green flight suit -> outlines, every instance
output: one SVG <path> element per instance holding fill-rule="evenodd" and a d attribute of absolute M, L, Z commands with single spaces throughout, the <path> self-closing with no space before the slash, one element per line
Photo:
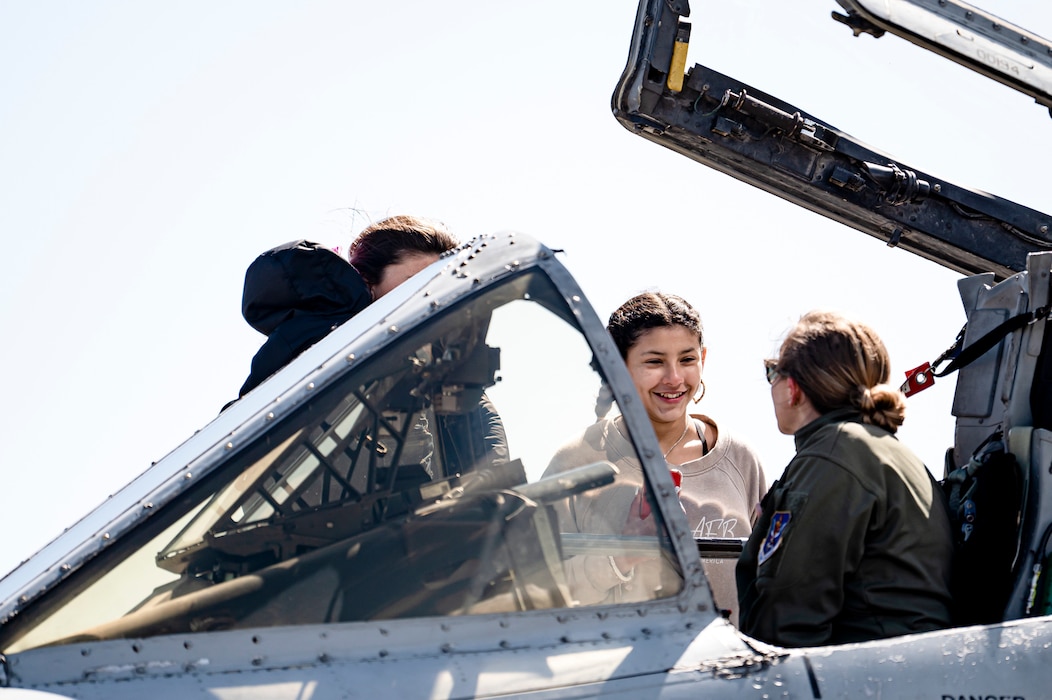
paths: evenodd
<path fill-rule="evenodd" d="M 762 511 L 736 568 L 740 607 L 740 630 L 768 643 L 797 647 L 856 642 L 942 628 L 950 624 L 951 527 L 943 497 L 923 463 L 888 431 L 862 422 L 860 413 L 841 409 L 824 415 L 795 433 L 797 454 L 762 502 Z"/>

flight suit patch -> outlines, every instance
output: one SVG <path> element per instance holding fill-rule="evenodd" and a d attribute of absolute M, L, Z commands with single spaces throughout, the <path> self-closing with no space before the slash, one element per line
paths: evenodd
<path fill-rule="evenodd" d="M 775 511 L 772 515 L 770 525 L 768 531 L 760 548 L 758 555 L 758 565 L 762 565 L 778 549 L 782 542 L 785 530 L 791 519 L 791 513 L 788 511 Z"/>

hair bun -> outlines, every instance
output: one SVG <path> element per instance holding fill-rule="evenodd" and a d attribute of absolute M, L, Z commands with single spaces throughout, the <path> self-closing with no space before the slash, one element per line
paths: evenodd
<path fill-rule="evenodd" d="M 864 421 L 885 429 L 894 434 L 904 422 L 906 404 L 904 394 L 899 390 L 887 384 L 881 384 L 871 388 L 862 388 L 859 408 L 862 412 Z"/>

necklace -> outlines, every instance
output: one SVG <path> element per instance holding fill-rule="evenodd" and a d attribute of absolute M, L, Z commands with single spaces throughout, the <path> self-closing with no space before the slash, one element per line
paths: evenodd
<path fill-rule="evenodd" d="M 682 441 L 687 434 L 690 426 L 689 423 L 685 426 L 683 433 L 681 435 L 669 449 L 669 450 L 664 453 L 664 459 L 667 461 L 670 454 Z"/>

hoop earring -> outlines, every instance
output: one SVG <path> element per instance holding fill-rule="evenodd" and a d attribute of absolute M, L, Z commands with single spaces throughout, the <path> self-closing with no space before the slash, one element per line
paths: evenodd
<path fill-rule="evenodd" d="M 696 404 L 700 402 L 704 396 L 706 391 L 706 387 L 703 380 L 699 378 L 700 386 L 700 394 L 696 394 L 694 398 L 693 397 L 693 402 Z"/>

